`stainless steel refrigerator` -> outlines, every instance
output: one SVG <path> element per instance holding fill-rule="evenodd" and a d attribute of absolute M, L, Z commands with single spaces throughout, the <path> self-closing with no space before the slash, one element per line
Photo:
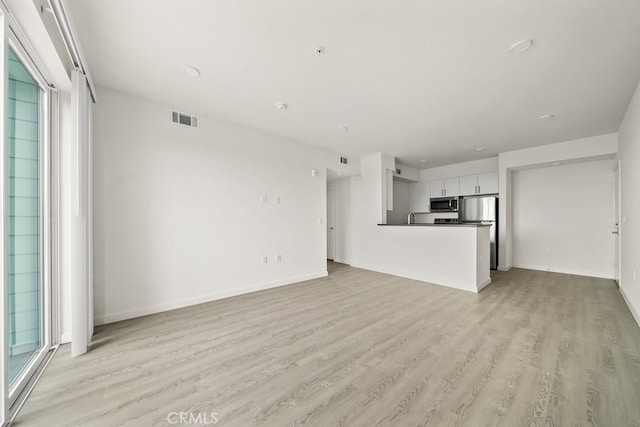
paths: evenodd
<path fill-rule="evenodd" d="M 483 223 L 491 225 L 490 232 L 490 268 L 496 270 L 498 263 L 498 197 L 494 196 L 471 196 L 461 198 L 460 219 L 461 223 Z"/>

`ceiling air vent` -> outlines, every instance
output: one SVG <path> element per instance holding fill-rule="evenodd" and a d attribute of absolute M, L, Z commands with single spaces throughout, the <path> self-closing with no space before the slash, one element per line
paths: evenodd
<path fill-rule="evenodd" d="M 347 157 L 345 157 L 341 156 L 340 159 L 340 163 L 343 164 L 348 164 L 348 160 Z"/>
<path fill-rule="evenodd" d="M 183 125 L 196 128 L 198 127 L 198 117 L 175 111 L 172 111 L 172 122 Z"/>

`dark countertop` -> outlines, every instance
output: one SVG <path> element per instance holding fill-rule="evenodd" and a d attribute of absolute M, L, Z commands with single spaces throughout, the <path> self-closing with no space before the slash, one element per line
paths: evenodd
<path fill-rule="evenodd" d="M 489 227 L 493 224 L 466 223 L 445 223 L 441 224 L 425 223 L 414 223 L 410 224 L 376 224 L 379 226 L 393 226 L 416 227 L 422 227 L 426 226 L 437 227 Z"/>

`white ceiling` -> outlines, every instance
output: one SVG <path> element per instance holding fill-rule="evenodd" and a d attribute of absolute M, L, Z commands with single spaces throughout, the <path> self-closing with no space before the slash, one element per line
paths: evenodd
<path fill-rule="evenodd" d="M 640 1 L 634 0 L 264 0 L 70 0 L 71 10 L 95 83 L 148 98 L 188 112 L 242 124 L 349 155 L 360 156 L 379 151 L 394 155 L 403 163 L 422 168 L 493 156 L 500 152 L 617 131 L 640 76 Z M 533 47 L 521 55 L 510 54 L 509 47 L 522 38 L 533 38 Z M 189 63 L 203 73 L 196 79 L 187 77 L 182 68 Z M 539 121 L 539 115 L 555 114 L 555 120 Z M 275 102 L 287 102 L 288 110 L 277 110 Z M 324 46 L 324 54 L 316 54 L 316 47 Z M 347 126 L 348 132 L 337 132 L 338 126 Z M 473 145 L 483 146 L 485 151 L 474 151 Z"/>

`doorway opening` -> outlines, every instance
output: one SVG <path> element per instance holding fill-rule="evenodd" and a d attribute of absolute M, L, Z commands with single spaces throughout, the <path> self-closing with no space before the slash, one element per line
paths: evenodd
<path fill-rule="evenodd" d="M 326 259 L 330 262 L 338 263 L 343 266 L 351 264 L 352 250 L 352 224 L 351 195 L 352 177 L 327 168 L 326 197 L 326 242 L 327 252 Z M 329 275 L 333 269 L 328 268 Z"/>

